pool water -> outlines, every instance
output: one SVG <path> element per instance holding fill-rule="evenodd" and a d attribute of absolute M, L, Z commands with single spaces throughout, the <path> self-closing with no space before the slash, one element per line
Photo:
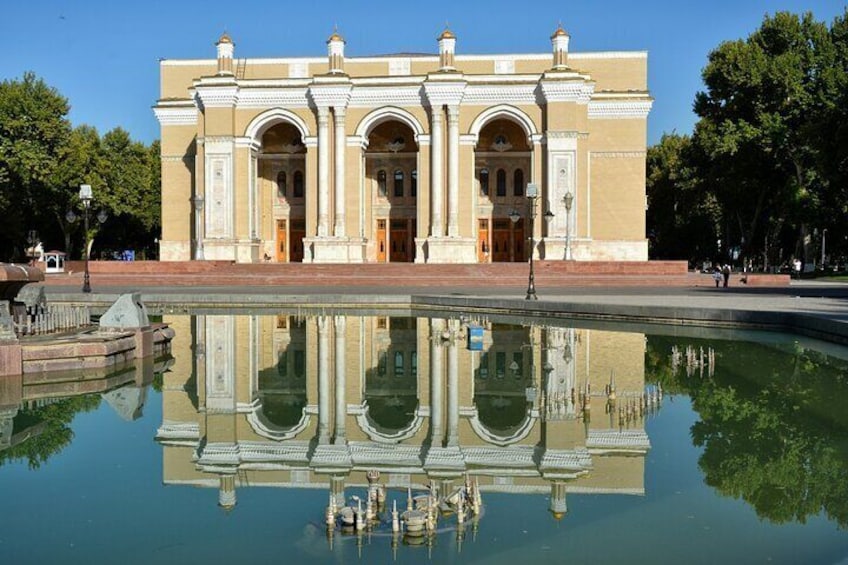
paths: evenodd
<path fill-rule="evenodd" d="M 227 315 L 165 316 L 176 332 L 170 361 L 161 360 L 117 389 L 75 396 L 60 375 L 35 387 L 24 381 L 17 398 L 4 384 L 0 457 L 0 560 L 4 563 L 196 563 L 269 562 L 538 563 L 836 563 L 848 561 L 848 354 L 845 348 L 779 334 L 579 323 L 502 320 L 496 318 L 347 315 L 279 315 Z M 406 511 L 409 495 L 462 493 L 483 498 L 478 513 L 466 504 L 460 525 L 456 507 L 443 500 L 432 534 L 392 534 L 391 507 Z M 353 497 L 368 499 L 369 479 L 387 498 L 360 532 L 344 528 L 335 513 L 327 526 L 327 505 L 357 507 Z"/>

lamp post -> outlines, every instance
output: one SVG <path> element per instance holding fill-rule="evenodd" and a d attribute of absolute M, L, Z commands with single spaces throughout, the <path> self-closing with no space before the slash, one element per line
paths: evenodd
<path fill-rule="evenodd" d="M 197 194 L 192 197 L 195 213 L 195 260 L 204 260 L 204 255 L 203 240 L 204 234 L 201 233 L 202 227 L 202 214 L 204 203 L 203 195 Z"/>
<path fill-rule="evenodd" d="M 89 263 L 90 246 L 89 231 L 89 212 L 93 198 L 93 194 L 91 186 L 87 184 L 80 185 L 79 196 L 84 212 L 84 279 L 82 288 L 82 292 L 87 293 L 91 293 Z M 109 215 L 102 208 L 98 213 L 96 217 L 100 224 L 104 223 Z M 69 223 L 74 223 L 77 218 L 73 211 L 69 210 L 66 215 L 66 218 Z"/>
<path fill-rule="evenodd" d="M 821 261 L 822 269 L 824 272 L 825 266 L 825 261 L 826 253 L 825 255 L 826 247 L 826 238 L 827 228 L 822 229 L 822 234 L 821 257 Z"/>
<path fill-rule="evenodd" d="M 82 292 L 87 293 L 91 293 L 89 265 L 89 211 L 93 195 L 91 185 L 84 184 L 80 186 L 79 197 L 82 203 L 84 211 L 84 259 L 85 263 L 84 272 L 84 279 Z"/>
<path fill-rule="evenodd" d="M 528 286 L 525 300 L 538 300 L 535 287 L 534 262 L 534 252 L 535 248 L 534 233 L 534 222 L 536 214 L 536 201 L 538 198 L 538 186 L 534 183 L 528 183 L 526 190 L 526 194 L 528 201 L 529 210 L 528 217 L 529 215 L 530 248 Z M 514 210 L 510 214 L 510 220 L 515 224 L 520 218 L 520 214 Z M 547 211 L 544 215 L 545 220 L 549 222 L 554 216 L 553 212 Z"/>
<path fill-rule="evenodd" d="M 565 260 L 571 260 L 572 258 L 570 244 L 570 214 L 574 197 L 572 193 L 569 191 L 564 195 L 562 200 L 566 210 L 566 237 L 565 256 Z"/>

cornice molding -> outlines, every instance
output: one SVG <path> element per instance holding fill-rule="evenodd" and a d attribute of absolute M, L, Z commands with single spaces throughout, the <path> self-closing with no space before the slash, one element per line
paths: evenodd
<path fill-rule="evenodd" d="M 352 88 L 351 83 L 343 83 L 341 84 L 311 84 L 307 91 L 307 97 L 315 107 L 346 107 L 350 101 Z"/>
<path fill-rule="evenodd" d="M 421 85 L 407 85 L 405 86 L 377 86 L 373 87 L 363 86 L 358 86 L 353 89 L 350 96 L 349 107 L 377 107 L 386 105 L 391 106 L 410 106 L 419 107 L 423 105 L 423 93 Z"/>
<path fill-rule="evenodd" d="M 538 84 L 534 82 L 529 84 L 491 84 L 487 85 L 483 84 L 468 85 L 464 91 L 462 100 L 463 104 L 471 105 L 498 104 L 532 105 L 544 102 L 539 91 Z"/>
<path fill-rule="evenodd" d="M 646 159 L 647 151 L 592 151 L 589 155 L 593 158 L 631 158 Z"/>
<path fill-rule="evenodd" d="M 423 84 L 424 98 L 429 106 L 434 107 L 445 105 L 458 105 L 462 102 L 466 83 L 465 81 L 433 81 L 429 79 Z"/>
<path fill-rule="evenodd" d="M 589 103 L 594 92 L 595 84 L 596 83 L 582 80 L 548 80 L 542 79 L 539 84 L 543 101 L 547 103 L 566 102 L 574 102 L 584 104 Z"/>
<path fill-rule="evenodd" d="M 212 86 L 197 85 L 195 88 L 195 98 L 198 104 L 201 109 L 221 107 L 232 107 L 237 104 L 239 96 L 239 88 L 237 85 L 221 86 L 216 85 Z"/>
<path fill-rule="evenodd" d="M 588 106 L 588 119 L 646 119 L 653 105 L 653 100 L 636 100 L 624 101 L 620 100 L 610 101 L 591 101 Z"/>
<path fill-rule="evenodd" d="M 239 91 L 238 98 L 238 108 L 244 108 L 289 107 L 308 107 L 307 91 L 307 87 L 291 88 L 282 88 L 265 87 L 261 88 L 244 88 Z"/>
<path fill-rule="evenodd" d="M 161 126 L 172 126 L 193 125 L 197 124 L 198 111 L 196 105 L 179 107 L 175 106 L 158 106 L 153 108 L 154 114 Z"/>

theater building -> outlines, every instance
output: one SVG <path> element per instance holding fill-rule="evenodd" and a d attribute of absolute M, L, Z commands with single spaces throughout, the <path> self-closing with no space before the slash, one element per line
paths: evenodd
<path fill-rule="evenodd" d="M 550 260 L 611 261 L 647 261 L 645 172 L 646 122 L 653 101 L 647 89 L 647 55 L 644 51 L 569 53 L 569 35 L 559 27 L 551 37 L 551 52 L 534 54 L 464 55 L 456 53 L 457 37 L 447 29 L 438 38 L 438 55 L 406 54 L 345 58 L 345 40 L 335 32 L 327 40 L 327 57 L 254 59 L 236 57 L 234 41 L 225 33 L 217 42 L 217 60 L 162 60 L 160 97 L 153 109 L 161 125 L 162 161 L 162 260 L 206 259 L 257 262 L 359 263 L 366 262 L 462 263 L 526 261 L 531 248 L 535 258 Z"/>

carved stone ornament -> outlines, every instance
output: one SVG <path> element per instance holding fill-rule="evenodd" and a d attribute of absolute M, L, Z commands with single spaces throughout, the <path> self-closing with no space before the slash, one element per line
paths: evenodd
<path fill-rule="evenodd" d="M 405 140 L 401 137 L 396 137 L 393 141 L 386 144 L 386 149 L 392 152 L 392 153 L 396 153 L 404 149 L 406 145 Z"/>
<path fill-rule="evenodd" d="M 513 146 L 504 135 L 501 134 L 496 136 L 494 141 L 491 146 L 494 151 L 501 152 L 509 151 Z"/>

